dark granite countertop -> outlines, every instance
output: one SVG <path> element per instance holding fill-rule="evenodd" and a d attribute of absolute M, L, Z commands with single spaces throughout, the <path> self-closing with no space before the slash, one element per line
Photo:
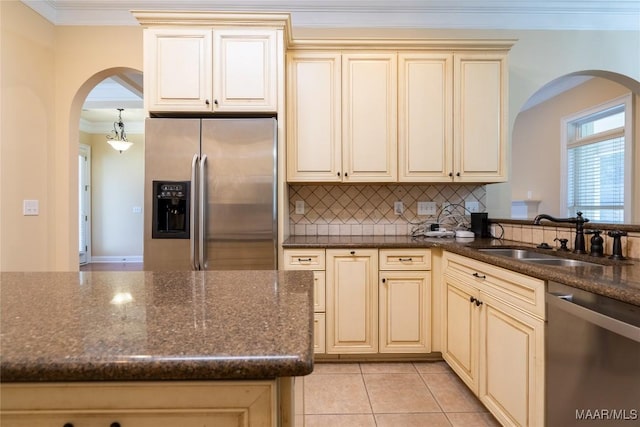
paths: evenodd
<path fill-rule="evenodd" d="M 609 297 L 635 305 L 640 306 L 640 260 L 634 259 L 623 261 L 614 261 L 607 258 L 595 259 L 586 255 L 562 254 L 562 256 L 600 264 L 595 266 L 579 267 L 562 267 L 532 264 L 505 257 L 478 251 L 479 248 L 494 247 L 528 247 L 536 251 L 535 246 L 519 242 L 493 239 L 471 239 L 431 238 L 404 236 L 292 236 L 283 243 L 283 248 L 359 248 L 411 248 L 415 247 L 440 248 L 517 272 L 545 280 L 554 281 Z"/>
<path fill-rule="evenodd" d="M 4 382 L 33 381 L 85 381 L 263 379 L 310 374 L 313 368 L 313 277 L 311 272 L 278 271 L 219 271 L 215 272 L 76 272 L 0 273 L 1 322 L 0 327 L 0 379 Z"/>

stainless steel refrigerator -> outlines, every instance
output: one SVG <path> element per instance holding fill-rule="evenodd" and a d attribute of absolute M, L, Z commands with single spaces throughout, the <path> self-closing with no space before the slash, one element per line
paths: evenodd
<path fill-rule="evenodd" d="M 148 118 L 145 124 L 145 165 L 144 270 L 224 270 L 277 269 L 276 154 L 276 120 L 272 118 Z"/>

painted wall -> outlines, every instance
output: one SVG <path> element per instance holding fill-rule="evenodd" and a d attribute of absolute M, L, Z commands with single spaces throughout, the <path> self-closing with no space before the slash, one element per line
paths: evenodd
<path fill-rule="evenodd" d="M 104 134 L 89 134 L 92 161 L 91 168 L 91 209 L 92 213 L 91 254 L 93 262 L 107 261 L 116 262 L 126 258 L 141 262 L 143 251 L 143 212 L 133 212 L 133 207 L 143 207 L 144 181 L 144 135 L 127 133 L 128 139 L 135 144 L 126 151 L 120 153 L 107 144 Z"/>
<path fill-rule="evenodd" d="M 600 78 L 594 78 L 556 97 L 520 113 L 516 119 L 512 139 L 512 196 L 514 200 L 523 200 L 527 198 L 527 191 L 532 191 L 532 198 L 540 201 L 539 212 L 563 216 L 560 210 L 560 196 L 561 166 L 560 162 L 561 142 L 561 121 L 563 117 L 579 112 L 629 93 L 629 89 L 612 81 Z M 640 164 L 636 164 L 634 170 L 640 170 Z"/>
<path fill-rule="evenodd" d="M 22 3 L 1 1 L 0 6 L 0 78 L 1 151 L 1 230 L 0 270 L 77 270 L 77 184 L 76 153 L 80 106 L 93 86 L 119 68 L 142 70 L 142 28 L 135 27 L 55 27 Z M 510 56 L 510 130 L 521 107 L 529 97 L 546 83 L 568 73 L 586 69 L 605 70 L 620 73 L 640 82 L 640 30 L 635 32 L 563 31 L 396 31 L 391 30 L 327 31 L 294 28 L 294 37 L 338 34 L 343 37 L 355 35 L 414 37 L 491 38 L 518 38 Z M 510 211 L 511 185 L 507 183 L 487 186 L 487 205 L 491 216 L 507 217 Z M 41 215 L 37 217 L 22 217 L 22 199 L 39 198 Z"/>
<path fill-rule="evenodd" d="M 0 112 L 3 123 L 12 123 L 1 128 L 1 178 L 2 216 L 0 226 L 0 271 L 28 270 L 33 271 L 58 270 L 74 271 L 78 269 L 77 180 L 77 146 L 79 139 L 79 122 L 81 106 L 90 90 L 100 81 L 121 69 L 142 70 L 142 29 L 138 27 L 55 27 L 22 3 L 1 1 L 0 5 L 1 75 Z M 40 215 L 36 217 L 22 217 L 22 199 L 38 199 L 40 203 Z"/>

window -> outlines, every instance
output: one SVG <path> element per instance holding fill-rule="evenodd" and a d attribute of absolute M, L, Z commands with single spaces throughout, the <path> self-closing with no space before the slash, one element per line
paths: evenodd
<path fill-rule="evenodd" d="M 563 120 L 564 137 L 563 142 L 563 163 L 565 167 L 563 204 L 568 216 L 575 216 L 578 211 L 583 212 L 583 216 L 593 221 L 611 223 L 622 223 L 630 217 L 629 202 L 631 168 L 629 167 L 631 158 L 629 147 L 631 138 L 629 128 L 631 109 L 631 97 L 627 96 L 585 112 L 579 113 Z"/>

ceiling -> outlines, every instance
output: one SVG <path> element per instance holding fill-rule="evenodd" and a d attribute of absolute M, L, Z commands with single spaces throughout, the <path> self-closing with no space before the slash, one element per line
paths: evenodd
<path fill-rule="evenodd" d="M 455 29 L 554 30 L 621 30 L 640 31 L 640 0 L 256 0 L 20 0 L 56 25 L 138 25 L 130 10 L 193 10 L 290 12 L 295 34 L 295 27 L 324 28 L 357 27 Z M 81 117 L 81 128 L 91 132 L 109 132 L 117 115 L 116 108 L 125 108 L 123 119 L 128 133 L 141 132 L 143 127 L 142 75 L 138 74 L 116 76 L 99 84 L 88 96 Z M 576 78 L 548 85 L 526 104 L 528 108 L 582 82 L 581 78 Z"/>

